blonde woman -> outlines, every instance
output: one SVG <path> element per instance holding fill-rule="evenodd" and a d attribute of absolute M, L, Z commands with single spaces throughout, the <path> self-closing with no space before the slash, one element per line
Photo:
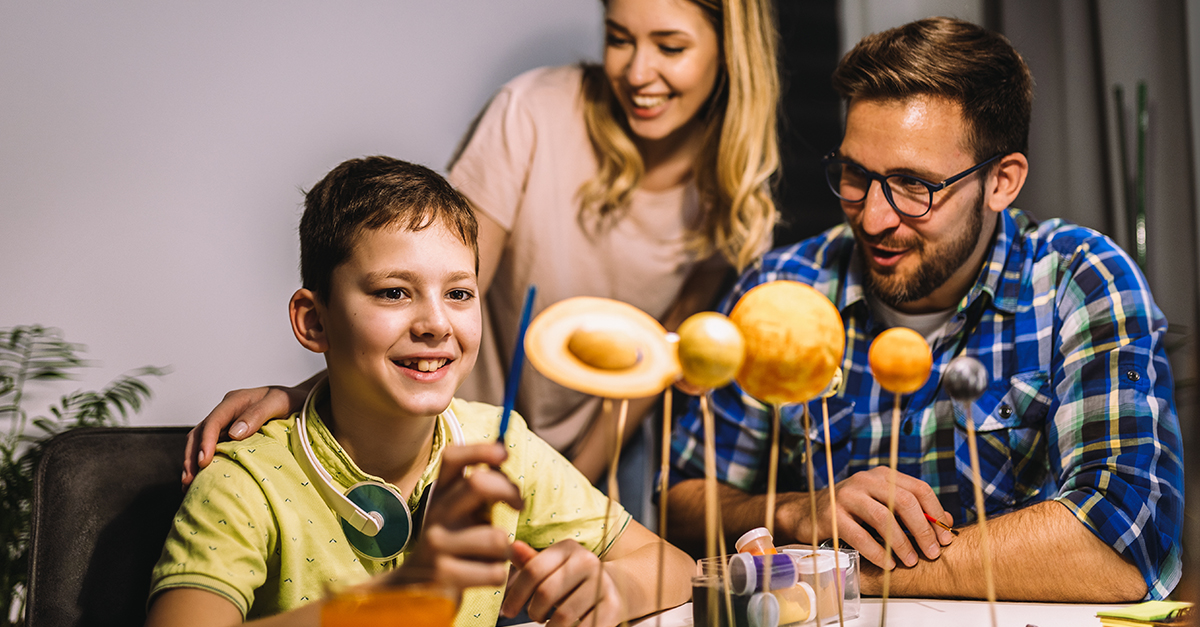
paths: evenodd
<path fill-rule="evenodd" d="M 730 266 L 739 271 L 769 247 L 776 214 L 768 183 L 777 166 L 776 111 L 779 89 L 775 61 L 775 32 L 770 0 L 610 0 L 604 1 L 606 38 L 603 64 L 537 69 L 518 76 L 500 90 L 477 119 L 451 165 L 449 178 L 473 204 L 480 224 L 479 287 L 485 295 L 483 336 L 478 365 L 458 394 L 465 398 L 500 404 L 526 285 L 538 285 L 537 311 L 568 297 L 587 295 L 623 300 L 653 315 L 670 330 L 689 315 L 708 306 Z M 535 432 L 565 454 L 593 481 L 602 476 L 615 428 L 599 400 L 561 387 L 527 368 L 515 406 Z M 310 386 L 308 382 L 294 388 L 267 387 L 231 392 L 192 434 L 185 464 L 185 482 L 210 460 L 218 435 L 231 421 L 230 436 L 240 440 L 268 419 L 297 410 Z M 651 413 L 656 399 L 642 399 L 631 405 L 631 418 Z M 626 439 L 641 422 L 630 419 Z"/>

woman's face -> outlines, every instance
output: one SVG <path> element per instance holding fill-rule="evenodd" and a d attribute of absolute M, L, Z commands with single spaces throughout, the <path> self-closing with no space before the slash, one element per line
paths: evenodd
<path fill-rule="evenodd" d="M 659 140 L 689 126 L 714 89 L 721 65 L 718 35 L 699 6 L 687 0 L 608 0 L 606 12 L 605 70 L 617 99 L 627 116 L 630 127 L 637 137 L 647 140 Z"/>

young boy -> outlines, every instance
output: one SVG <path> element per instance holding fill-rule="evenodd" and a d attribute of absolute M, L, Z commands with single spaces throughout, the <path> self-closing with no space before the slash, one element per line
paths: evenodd
<path fill-rule="evenodd" d="M 300 227 L 302 288 L 290 300 L 291 327 L 302 346 L 325 355 L 329 379 L 314 389 L 300 414 L 265 425 L 260 433 L 240 442 L 227 442 L 189 489 L 153 574 L 148 625 L 226 625 L 257 619 L 256 624 L 316 625 L 326 592 L 356 585 L 379 586 L 414 580 L 431 580 L 465 590 L 456 625 L 493 625 L 500 611 L 512 616 L 528 601 L 530 618 L 543 621 L 553 611 L 552 624 L 612 624 L 656 610 L 653 580 L 660 540 L 616 506 L 605 525 L 605 499 L 574 467 L 512 416 L 503 446 L 496 443 L 500 410 L 452 398 L 475 362 L 482 330 L 477 283 L 477 226 L 466 200 L 437 174 L 425 168 L 381 156 L 341 163 L 308 193 Z M 690 559 L 676 548 L 667 546 L 667 607 L 687 600 Z M 518 567 L 504 594 L 509 558 Z"/>

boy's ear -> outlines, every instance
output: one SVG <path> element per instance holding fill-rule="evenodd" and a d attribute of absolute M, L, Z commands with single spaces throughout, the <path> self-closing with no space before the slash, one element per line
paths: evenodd
<path fill-rule="evenodd" d="M 323 353 L 329 348 L 323 325 L 322 315 L 323 311 L 314 293 L 310 289 L 302 288 L 294 293 L 289 303 L 289 315 L 294 334 L 300 344 L 312 352 Z"/>

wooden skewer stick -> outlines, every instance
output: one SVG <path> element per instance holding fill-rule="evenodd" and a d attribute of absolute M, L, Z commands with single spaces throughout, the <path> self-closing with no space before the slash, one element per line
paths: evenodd
<path fill-rule="evenodd" d="M 920 334 L 910 328 L 892 327 L 880 333 L 872 343 L 868 353 L 868 361 L 877 383 L 884 389 L 894 393 L 893 416 L 890 429 L 889 484 L 887 508 L 889 521 L 894 520 L 896 483 L 898 471 L 898 453 L 901 395 L 918 391 L 928 379 L 932 365 L 932 355 L 928 344 Z M 886 623 L 886 604 L 888 596 L 892 569 L 885 568 L 883 573 L 880 623 L 881 627 Z M 893 569 L 899 567 L 898 561 L 892 557 L 891 534 L 883 530 L 885 543 L 884 566 L 889 559 L 893 562 Z"/>
<path fill-rule="evenodd" d="M 769 457 L 766 510 L 765 517 L 765 526 L 771 536 L 774 537 L 774 518 L 776 506 L 776 498 L 779 449 L 779 432 L 781 408 L 781 404 L 775 403 L 772 407 L 772 419 L 771 442 L 769 452 Z M 772 566 L 772 555 L 765 555 L 764 573 L 769 573 Z M 770 580 L 769 575 L 764 577 L 764 592 L 770 592 Z"/>
<path fill-rule="evenodd" d="M 607 478 L 607 485 L 609 497 L 606 505 L 604 519 L 604 531 L 602 535 L 600 547 L 605 547 L 608 543 L 608 538 L 613 525 L 610 519 L 613 504 L 619 501 L 619 493 L 617 481 L 617 469 L 619 462 L 622 440 L 621 436 L 624 432 L 629 403 L 628 399 L 623 399 L 620 404 L 612 453 Z M 599 566 L 600 572 L 597 581 L 595 599 L 592 612 L 592 625 L 596 627 L 599 617 L 598 606 L 603 596 L 603 562 L 601 561 Z M 606 398 L 605 403 L 605 410 L 612 408 L 610 403 Z"/>
<path fill-rule="evenodd" d="M 700 395 L 700 405 L 704 431 L 706 520 L 706 556 L 712 558 L 725 555 L 723 532 L 721 528 L 716 476 L 714 420 L 706 391 Z M 728 625 L 734 626 L 732 602 L 727 569 L 723 564 L 720 571 L 723 584 L 721 587 L 725 596 Z M 708 615 L 715 621 L 718 615 L 716 597 L 710 595 Z"/>
<path fill-rule="evenodd" d="M 992 626 L 997 626 L 997 618 L 995 604 L 996 599 L 987 528 L 987 518 L 983 494 L 975 431 L 973 421 L 969 414 L 966 421 L 968 437 L 968 443 L 972 472 L 977 515 L 981 538 L 980 544 L 982 552 L 987 597 L 989 604 Z"/>
<path fill-rule="evenodd" d="M 702 418 L 704 428 L 705 482 L 706 557 L 717 557 L 717 510 L 718 506 L 715 461 L 715 440 L 713 419 L 707 405 L 707 395 L 701 395 L 700 399 Z"/>
<path fill-rule="evenodd" d="M 814 576 L 819 575 L 817 517 L 816 496 L 814 483 L 815 477 L 815 471 L 812 459 L 811 424 L 810 416 L 806 403 L 802 409 L 805 446 L 806 470 L 810 506 L 811 552 Z M 819 604 L 814 610 L 819 625 L 821 619 Z M 835 553 L 835 567 L 837 557 Z"/>
<path fill-rule="evenodd" d="M 986 521 L 986 506 L 984 500 L 978 455 L 976 434 L 972 411 L 974 401 L 979 398 L 986 389 L 988 381 L 987 371 L 979 362 L 969 357 L 962 356 L 954 359 L 947 367 L 943 380 L 945 386 L 953 402 L 961 403 L 964 409 L 976 509 L 980 533 L 980 541 L 984 570 L 986 591 L 993 627 L 997 626 L 997 617 L 995 607 L 995 592 L 992 565 Z"/>
<path fill-rule="evenodd" d="M 658 572 L 656 592 L 656 608 L 661 608 L 663 604 L 665 569 L 665 557 L 667 526 L 667 498 L 669 479 L 669 461 L 671 437 L 672 405 L 672 390 L 669 386 L 664 392 L 663 405 L 661 460 L 659 490 L 660 488 L 659 507 L 659 536 L 664 541 L 659 544 L 658 559 Z M 656 624 L 661 624 L 661 614 L 657 619 Z"/>
<path fill-rule="evenodd" d="M 772 408 L 771 441 L 769 452 L 766 510 L 764 525 L 773 538 L 774 535 L 774 520 L 776 501 L 779 449 L 779 430 L 781 405 L 773 404 Z"/>
<path fill-rule="evenodd" d="M 890 435 L 889 469 L 889 485 L 887 505 L 889 517 L 894 515 L 896 483 L 898 460 L 898 444 L 899 438 L 901 394 L 896 391 Z M 883 627 L 886 623 L 886 607 L 889 591 L 891 569 L 885 568 L 883 572 L 881 610 L 880 626 Z M 884 560 L 892 559 L 891 533 L 884 532 L 885 545 Z M 894 568 L 900 566 L 893 560 Z"/>
<path fill-rule="evenodd" d="M 728 581 L 728 564 L 724 563 L 721 567 L 725 571 L 724 584 L 721 588 L 725 603 L 727 625 L 735 625 L 731 586 Z M 719 506 L 717 509 L 717 531 L 718 551 L 722 558 L 729 554 L 727 550 L 722 511 Z M 710 616 L 716 616 L 717 612 L 711 612 Z"/>
<path fill-rule="evenodd" d="M 836 571 L 838 575 L 834 578 L 835 590 L 838 601 L 838 609 L 839 627 L 844 627 L 844 591 L 842 587 L 842 574 L 840 562 L 840 550 L 835 482 L 831 445 L 829 417 L 827 401 L 829 397 L 835 394 L 840 386 L 840 368 L 829 388 L 822 398 L 822 404 L 826 462 L 826 466 L 828 481 L 828 491 L 830 500 L 832 535 Z"/>

